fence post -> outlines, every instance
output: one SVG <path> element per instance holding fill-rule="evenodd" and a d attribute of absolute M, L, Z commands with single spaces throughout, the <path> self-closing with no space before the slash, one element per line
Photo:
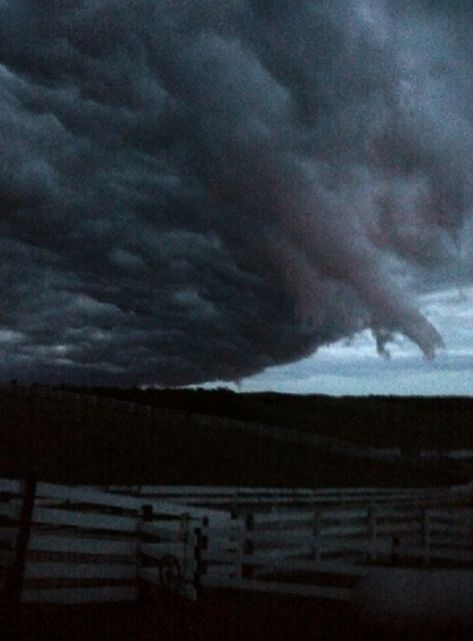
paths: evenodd
<path fill-rule="evenodd" d="M 202 528 L 208 528 L 209 522 L 208 516 L 202 519 L 202 526 L 194 529 L 195 540 L 194 555 L 195 564 L 194 581 L 194 586 L 196 591 L 196 595 L 198 596 L 201 588 L 201 576 L 206 573 L 207 563 L 203 558 L 202 552 L 208 548 L 208 536 L 202 533 Z"/>
<path fill-rule="evenodd" d="M 429 511 L 427 507 L 423 511 L 422 527 L 423 547 L 423 559 L 425 564 L 428 564 L 430 560 L 431 528 L 431 520 Z"/>
<path fill-rule="evenodd" d="M 193 560 L 189 559 L 187 555 L 187 550 L 189 542 L 189 521 L 190 517 L 189 513 L 183 513 L 180 517 L 179 534 L 178 539 L 184 543 L 183 573 L 183 578 L 186 583 L 187 581 L 189 572 L 189 569 L 192 569 L 192 564 Z"/>
<path fill-rule="evenodd" d="M 242 552 L 243 540 L 239 537 L 241 537 L 241 531 L 239 531 L 234 540 L 235 542 L 235 563 L 234 568 L 231 574 L 233 576 L 239 581 L 242 577 Z M 234 507 L 231 511 L 231 520 L 236 521 L 240 516 L 238 508 Z M 232 525 L 233 528 L 233 522 Z"/>
<path fill-rule="evenodd" d="M 245 517 L 245 524 L 243 544 L 243 553 L 244 557 L 250 555 L 254 553 L 255 546 L 254 541 L 251 537 L 251 534 L 254 529 L 254 513 L 247 513 Z M 247 579 L 251 578 L 252 572 L 252 568 L 250 564 L 245 563 L 243 558 L 243 562 L 241 566 L 241 578 Z"/>
<path fill-rule="evenodd" d="M 313 559 L 318 563 L 321 559 L 321 544 L 320 539 L 322 516 L 319 511 L 315 511 L 314 514 L 313 535 L 314 539 L 313 554 Z"/>
<path fill-rule="evenodd" d="M 148 600 L 150 596 L 150 589 L 148 583 L 140 578 L 140 569 L 149 565 L 149 561 L 143 553 L 139 550 L 138 557 L 138 574 L 139 600 L 144 601 Z M 141 521 L 144 523 L 151 523 L 153 520 L 153 506 L 150 504 L 143 504 L 141 510 Z M 141 537 L 141 545 L 151 541 L 152 537 L 148 534 L 142 532 Z"/>
<path fill-rule="evenodd" d="M 33 516 L 36 488 L 36 480 L 29 478 L 23 482 L 23 500 L 19 520 L 19 527 L 15 547 L 14 560 L 11 568 L 7 575 L 5 585 L 5 596 L 7 623 L 11 638 L 16 639 L 20 637 L 20 625 L 21 603 L 24 575 Z"/>
<path fill-rule="evenodd" d="M 376 504 L 372 501 L 369 506 L 368 511 L 368 538 L 369 544 L 368 561 L 372 562 L 376 560 L 376 552 L 375 545 L 376 547 L 377 529 L 376 508 Z"/>

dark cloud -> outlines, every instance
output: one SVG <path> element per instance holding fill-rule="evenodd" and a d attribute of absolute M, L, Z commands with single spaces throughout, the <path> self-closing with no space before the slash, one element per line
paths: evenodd
<path fill-rule="evenodd" d="M 0 321 L 1 375 L 87 382 L 183 384 L 215 379 L 236 380 L 275 364 L 296 360 L 321 346 L 371 327 L 381 350 L 394 333 L 405 334 L 430 357 L 442 341 L 436 330 L 416 309 L 413 292 L 442 282 L 471 281 L 471 153 L 473 138 L 471 13 L 468 2 L 444 3 L 328 0 L 324 1 L 202 0 L 0 1 L 0 275 L 2 286 Z"/>

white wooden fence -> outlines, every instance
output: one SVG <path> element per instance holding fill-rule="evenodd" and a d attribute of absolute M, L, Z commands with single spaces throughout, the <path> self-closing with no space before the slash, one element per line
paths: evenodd
<path fill-rule="evenodd" d="M 420 502 L 445 501 L 451 503 L 457 499 L 464 500 L 461 492 L 448 487 L 422 488 L 371 487 L 327 488 L 290 488 L 268 487 L 204 486 L 130 485 L 109 485 L 105 486 L 96 486 L 96 489 L 148 499 L 172 501 L 180 504 L 231 510 L 252 509 L 259 512 L 264 510 L 275 509 L 283 506 L 320 509 L 331 507 L 365 505 L 373 502 L 377 504 L 392 504 Z"/>
<path fill-rule="evenodd" d="M 21 573 L 21 601 L 40 603 L 75 603 L 139 599 L 154 585 L 194 598 L 202 587 L 228 588 L 292 594 L 341 600 L 350 599 L 360 578 L 376 564 L 443 564 L 473 568 L 473 511 L 468 493 L 447 490 L 386 489 L 306 490 L 263 488 L 186 488 L 146 486 L 131 488 L 112 487 L 106 492 L 96 488 L 37 483 L 29 517 L 25 512 L 25 482 L 0 479 L 0 562 L 7 592 Z M 223 504 L 227 509 L 216 510 L 211 506 Z"/>
<path fill-rule="evenodd" d="M 22 529 L 27 531 L 27 552 L 21 564 L 22 583 L 21 600 L 25 602 L 72 603 L 138 599 L 141 578 L 151 580 L 153 572 L 146 562 L 147 555 L 153 560 L 155 550 L 146 547 L 146 528 L 155 527 L 167 534 L 175 534 L 176 546 L 189 547 L 179 535 L 183 521 L 189 529 L 200 524 L 203 518 L 219 524 L 229 519 L 224 513 L 196 507 L 188 510 L 169 501 L 143 500 L 133 497 L 102 492 L 92 489 L 43 483 L 36 483 L 34 505 L 27 523 L 22 522 L 25 483 L 14 480 L 0 480 L 0 566 L 3 570 L 3 582 L 8 591 L 12 579 L 11 574 L 18 571 L 18 542 Z M 161 573 L 162 582 L 170 580 Z"/>

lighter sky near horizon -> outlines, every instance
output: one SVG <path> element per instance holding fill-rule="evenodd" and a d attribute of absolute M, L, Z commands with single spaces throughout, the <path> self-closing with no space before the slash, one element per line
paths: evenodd
<path fill-rule="evenodd" d="M 473 360 L 473 287 L 447 289 L 420 297 L 420 308 L 439 330 L 444 340 L 445 346 L 433 360 L 423 358 L 416 347 L 401 335 L 389 346 L 389 356 L 381 357 L 377 354 L 375 340 L 367 329 L 350 340 L 342 340 L 332 345 L 320 348 L 317 353 L 297 363 L 271 368 L 258 375 L 242 380 L 239 385 L 227 384 L 230 389 L 243 392 L 272 391 L 295 394 L 324 394 L 336 396 L 355 395 L 473 396 L 473 378 L 471 372 Z M 210 388 L 225 386 L 224 382 L 219 381 L 203 386 Z"/>

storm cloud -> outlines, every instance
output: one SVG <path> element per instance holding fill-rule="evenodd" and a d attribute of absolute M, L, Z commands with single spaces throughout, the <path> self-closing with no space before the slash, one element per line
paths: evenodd
<path fill-rule="evenodd" d="M 297 360 L 335 341 L 371 329 L 381 352 L 396 333 L 410 338 L 428 358 L 443 344 L 440 334 L 415 306 L 418 294 L 448 285 L 471 283 L 473 271 L 472 226 L 473 70 L 472 11 L 470 2 L 384 2 L 380 0 L 225 0 L 100 0 L 0 0 L 0 376 L 66 382 L 178 385 L 214 380 L 238 380 L 269 367 Z"/>

